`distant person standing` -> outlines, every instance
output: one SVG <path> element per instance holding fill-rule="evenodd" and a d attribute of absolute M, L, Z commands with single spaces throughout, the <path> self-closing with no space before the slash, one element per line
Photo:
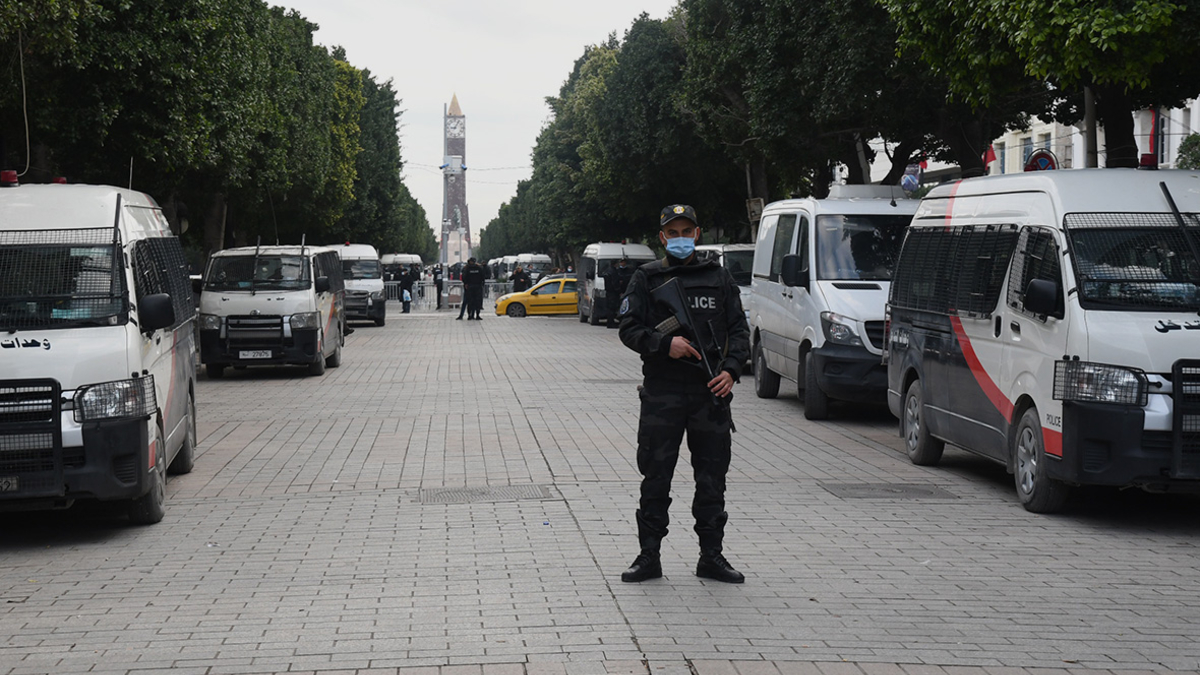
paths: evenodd
<path fill-rule="evenodd" d="M 619 327 L 618 309 L 623 296 L 633 275 L 633 269 L 626 258 L 622 258 L 618 262 L 607 269 L 602 276 L 605 282 L 605 291 L 607 310 L 607 328 L 614 329 Z"/>
<path fill-rule="evenodd" d="M 475 258 L 471 256 L 460 274 L 464 288 L 464 295 L 458 319 L 462 319 L 465 310 L 468 320 L 481 320 L 480 314 L 482 306 L 484 286 L 486 281 L 486 274 L 482 266 L 478 264 Z"/>
<path fill-rule="evenodd" d="M 409 267 L 402 267 L 399 274 L 398 279 L 401 291 L 400 293 L 403 307 L 402 313 L 410 313 L 413 287 L 414 273 Z"/>
<path fill-rule="evenodd" d="M 512 283 L 512 292 L 522 292 L 528 289 L 530 285 L 530 276 L 518 265 L 510 276 L 510 280 Z"/>
<path fill-rule="evenodd" d="M 433 267 L 433 272 L 432 272 L 436 295 L 436 309 L 438 310 L 442 309 L 443 277 L 443 272 L 440 264 Z"/>

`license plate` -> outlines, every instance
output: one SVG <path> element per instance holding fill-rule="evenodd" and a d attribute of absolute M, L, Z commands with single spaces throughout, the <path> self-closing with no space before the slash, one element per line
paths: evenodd
<path fill-rule="evenodd" d="M 19 476 L 0 476 L 0 492 L 14 492 L 19 490 Z"/>
<path fill-rule="evenodd" d="M 248 351 L 239 351 L 239 359 L 268 359 L 272 357 L 272 352 L 269 350 L 252 350 Z"/>

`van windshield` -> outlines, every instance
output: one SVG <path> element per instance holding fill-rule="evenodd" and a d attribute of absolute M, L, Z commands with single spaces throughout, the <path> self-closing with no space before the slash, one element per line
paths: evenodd
<path fill-rule="evenodd" d="M 282 255 L 248 255 L 216 256 L 211 259 L 203 288 L 214 291 L 255 290 L 304 290 L 310 287 L 309 266 L 305 257 Z"/>
<path fill-rule="evenodd" d="M 817 278 L 825 280 L 862 280 L 885 281 L 890 280 L 904 237 L 905 231 L 912 219 L 912 215 L 821 215 L 816 218 L 817 248 Z"/>
<path fill-rule="evenodd" d="M 122 264 L 114 270 L 114 231 L 110 228 L 45 232 L 12 231 L 0 233 L 0 296 L 0 330 L 45 329 L 81 326 L 103 326 L 123 324 L 128 315 Z"/>
<path fill-rule="evenodd" d="M 1111 310 L 1144 309 L 1164 309 L 1190 311 L 1200 309 L 1200 263 L 1197 259 L 1197 249 L 1200 244 L 1200 228 L 1194 215 L 1186 216 L 1192 225 L 1181 229 L 1170 214 L 1074 214 L 1066 218 L 1082 306 L 1090 309 Z M 1102 226 L 1101 223 L 1111 225 L 1122 223 L 1127 226 Z"/>
<path fill-rule="evenodd" d="M 363 259 L 361 260 L 342 260 L 343 275 L 344 279 L 350 280 L 371 279 L 382 279 L 381 265 L 378 260 Z"/>

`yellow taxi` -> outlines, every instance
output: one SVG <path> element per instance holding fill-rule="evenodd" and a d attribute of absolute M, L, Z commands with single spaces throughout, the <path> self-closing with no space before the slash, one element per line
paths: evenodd
<path fill-rule="evenodd" d="M 496 314 L 517 317 L 533 315 L 574 314 L 578 313 L 576 283 L 576 279 L 569 277 L 557 277 L 540 281 L 527 291 L 503 295 L 496 301 Z"/>

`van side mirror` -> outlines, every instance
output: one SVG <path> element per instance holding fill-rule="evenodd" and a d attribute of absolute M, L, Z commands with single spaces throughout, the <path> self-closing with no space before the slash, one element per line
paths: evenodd
<path fill-rule="evenodd" d="M 588 271 L 586 274 L 586 278 L 589 280 L 593 280 L 595 279 L 595 275 L 594 271 Z"/>
<path fill-rule="evenodd" d="M 193 293 L 198 294 L 202 292 L 203 286 L 203 278 L 197 275 L 191 277 L 191 284 Z"/>
<path fill-rule="evenodd" d="M 780 277 L 785 286 L 809 288 L 810 283 L 807 262 L 802 256 L 794 254 L 784 256 L 782 263 Z"/>
<path fill-rule="evenodd" d="M 330 279 L 326 276 L 321 276 L 316 278 L 314 286 L 316 293 L 321 294 L 329 292 L 331 288 Z"/>
<path fill-rule="evenodd" d="M 1035 314 L 1050 316 L 1061 318 L 1061 314 L 1058 310 L 1059 302 L 1059 285 L 1053 281 L 1042 279 L 1034 279 L 1029 282 L 1026 292 L 1023 305 L 1026 310 Z"/>
<path fill-rule="evenodd" d="M 171 295 L 164 293 L 148 295 L 142 298 L 138 305 L 138 314 L 141 331 L 147 333 L 172 326 L 175 322 L 175 314 Z"/>

